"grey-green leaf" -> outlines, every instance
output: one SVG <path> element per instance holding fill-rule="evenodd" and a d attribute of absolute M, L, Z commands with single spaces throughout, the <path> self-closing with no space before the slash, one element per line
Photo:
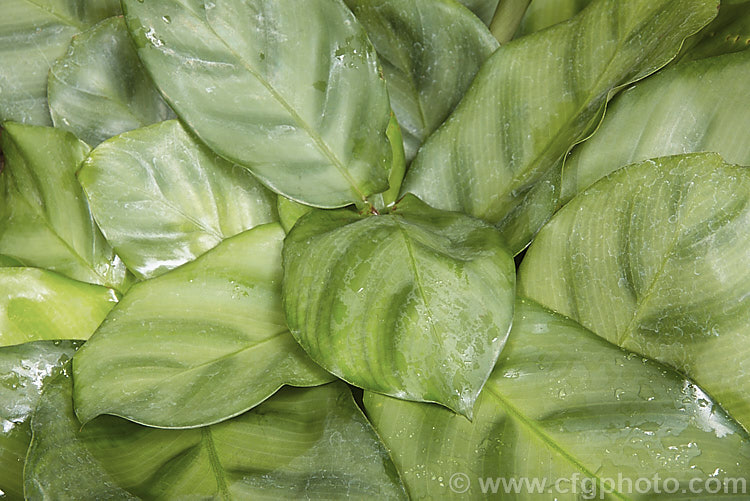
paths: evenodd
<path fill-rule="evenodd" d="M 42 390 L 48 381 L 60 374 L 66 362 L 71 359 L 79 343 L 72 341 L 37 341 L 15 346 L 0 348 L 0 427 L 0 489 L 3 499 L 23 499 L 23 472 L 24 462 L 31 438 L 30 419 L 32 413 L 41 397 Z"/>
<path fill-rule="evenodd" d="M 628 164 L 662 156 L 705 151 L 720 153 L 727 162 L 750 166 L 750 144 L 746 133 L 750 128 L 750 113 L 742 111 L 750 109 L 750 93 L 746 92 L 745 80 L 750 71 L 750 51 L 740 53 L 708 58 L 693 62 L 682 62 L 632 87 L 613 100 L 599 129 L 592 138 L 578 146 L 566 160 L 562 175 L 561 205 L 602 177 Z"/>
<path fill-rule="evenodd" d="M 126 289 L 130 280 L 125 267 L 101 234 L 92 217 L 84 194 L 75 176 L 77 170 L 89 151 L 88 146 L 68 132 L 53 128 L 24 125 L 8 122 L 3 124 L 2 147 L 6 163 L 2 176 L 5 190 L 0 225 L 0 253 L 10 256 L 26 265 L 53 270 L 78 280 L 122 290 Z"/>
<path fill-rule="evenodd" d="M 719 155 L 705 153 L 662 158 L 628 166 L 603 179 L 571 201 L 544 227 L 530 248 L 520 268 L 520 293 L 572 318 L 599 335 L 631 351 L 665 362 L 692 378 L 745 427 L 750 427 L 750 377 L 748 373 L 750 305 L 750 173 L 749 169 L 725 164 Z"/>
<path fill-rule="evenodd" d="M 412 164 L 404 182 L 403 191 L 413 193 L 435 208 L 461 211 L 497 225 L 514 252 L 521 251 L 552 213 L 553 207 L 544 203 L 550 192 L 558 190 L 562 159 L 572 146 L 586 138 L 600 121 L 607 99 L 620 87 L 654 72 L 675 56 L 684 39 L 706 25 L 716 14 L 717 0 L 599 0 L 567 22 L 501 46 L 485 64 L 453 114 L 427 141 Z"/>
<path fill-rule="evenodd" d="M 497 42 L 484 24 L 454 0 L 345 0 L 367 32 L 378 54 L 387 84 L 392 108 L 402 128 L 407 163 L 411 162 L 422 143 L 445 119 L 459 102 L 482 64 L 499 47 Z"/>
<path fill-rule="evenodd" d="M 0 272 L 0 346 L 14 345 L 39 340 L 88 339 L 117 302 L 117 297 L 113 290 L 100 286 L 79 282 L 49 271 L 34 268 L 18 267 L 1 267 Z"/>
<path fill-rule="evenodd" d="M 413 499 L 493 499 L 577 501 L 583 499 L 632 500 L 677 499 L 703 500 L 743 498 L 750 461 L 750 436 L 694 383 L 658 364 L 618 349 L 572 321 L 524 300 L 517 303 L 515 321 L 508 344 L 478 401 L 473 423 L 438 406 L 402 401 L 367 392 L 364 399 L 367 412 L 391 453 Z M 540 490 L 532 491 L 522 481 L 541 482 Z M 517 481 L 518 490 L 510 490 L 508 481 Z"/>
<path fill-rule="evenodd" d="M 84 423 L 101 414 L 113 414 L 152 426 L 176 428 L 201 426 L 225 420 L 258 405 L 284 385 L 315 386 L 335 379 L 312 362 L 288 332 L 281 304 L 281 251 L 285 232 L 277 223 L 261 226 L 227 240 L 198 259 L 160 277 L 134 285 L 74 359 L 76 413 Z"/>
<path fill-rule="evenodd" d="M 311 212 L 298 222 L 287 237 L 284 247 L 284 306 L 291 331 L 312 358 L 332 373 L 357 386 L 370 390 L 411 400 L 438 402 L 458 412 L 468 415 L 504 344 L 512 320 L 515 274 L 513 262 L 497 232 L 483 223 L 467 216 L 433 209 L 409 195 L 387 215 L 362 217 L 348 210 Z"/>
<path fill-rule="evenodd" d="M 173 113 L 147 75 L 138 58 L 122 17 L 115 17 L 103 21 L 86 31 L 74 37 L 66 55 L 62 57 L 53 65 L 49 75 L 48 96 L 51 116 L 55 126 L 72 132 L 89 145 L 95 146 L 114 135 L 175 117 Z"/>
<path fill-rule="evenodd" d="M 223 160 L 185 131 L 178 121 L 169 121 L 125 133 L 102 144 L 91 153 L 78 174 L 78 178 L 89 200 L 93 214 L 103 233 L 130 270 L 140 278 L 152 278 L 194 259 L 217 245 L 225 239 L 262 224 L 277 220 L 274 195 L 263 187 L 247 170 Z"/>
<path fill-rule="evenodd" d="M 32 420 L 34 435 L 25 470 L 26 494 L 33 499 L 129 499 L 133 497 L 158 500 L 187 499 L 241 499 L 266 500 L 291 499 L 332 500 L 336 499 L 399 500 L 406 498 L 403 486 L 390 458 L 376 434 L 358 409 L 345 385 L 338 383 L 310 389 L 286 388 L 254 410 L 228 421 L 200 429 L 166 430 L 143 427 L 115 417 L 103 416 L 81 428 L 72 409 L 70 378 L 59 378 L 48 387 Z"/>
<path fill-rule="evenodd" d="M 365 32 L 341 0 L 309 0 L 302 9 L 297 0 L 265 0 L 206 2 L 199 0 L 165 0 L 157 2 L 123 1 L 126 19 L 144 65 L 175 111 L 210 148 L 228 159 L 245 166 L 277 192 L 297 201 L 320 207 L 339 207 L 364 201 L 370 195 L 386 190 L 391 151 L 385 134 L 391 112 L 384 80 L 380 77 L 376 56 Z"/>
<path fill-rule="evenodd" d="M 592 0 L 532 0 L 522 20 L 518 30 L 517 36 L 524 36 L 544 29 L 572 18 L 592 2 Z"/>
<path fill-rule="evenodd" d="M 72 36 L 86 29 L 102 19 L 118 14 L 120 9 L 118 0 L 3 0 L 0 24 L 0 122 L 9 120 L 38 125 L 51 125 L 47 101 L 47 81 L 49 69 L 56 60 L 65 54 Z"/>

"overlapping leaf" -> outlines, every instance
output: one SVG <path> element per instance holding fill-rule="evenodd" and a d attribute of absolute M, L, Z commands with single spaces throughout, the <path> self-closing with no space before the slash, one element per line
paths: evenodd
<path fill-rule="evenodd" d="M 728 165 L 716 154 L 695 154 L 659 159 L 629 166 L 600 181 L 567 204 L 541 232 L 521 265 L 520 293 L 574 319 L 601 336 L 629 350 L 665 362 L 690 376 L 744 426 L 750 427 L 750 380 L 747 325 L 750 320 L 750 235 L 747 230 L 750 220 L 750 172 L 747 168 Z"/>
<path fill-rule="evenodd" d="M 103 285 L 120 290 L 127 289 L 129 278 L 125 267 L 101 234 L 92 217 L 84 194 L 75 176 L 76 171 L 89 151 L 89 147 L 69 132 L 51 128 L 5 123 L 1 143 L 6 162 L 2 175 L 5 190 L 0 225 L 0 253 L 12 257 L 26 265 L 53 270 L 77 280 Z"/>
<path fill-rule="evenodd" d="M 284 385 L 311 386 L 330 382 L 333 378 L 310 360 L 296 343 L 286 327 L 281 302 L 281 249 L 285 233 L 278 224 L 259 226 L 228 240 L 198 259 L 162 276 L 133 286 L 91 339 L 74 358 L 76 412 L 83 423 L 103 413 L 119 415 L 138 422 L 161 427 L 193 427 L 214 423 L 239 414 L 257 405 Z"/>
<path fill-rule="evenodd" d="M 74 37 L 66 55 L 60 58 L 53 66 L 49 74 L 48 95 L 51 116 L 55 126 L 72 132 L 89 145 L 94 146 L 111 137 L 126 131 L 155 123 L 175 116 L 145 72 L 139 60 L 122 18 L 117 17 L 105 20 L 88 30 Z"/>
<path fill-rule="evenodd" d="M 453 0 L 345 0 L 366 30 L 377 52 L 388 87 L 391 105 L 403 131 L 407 163 L 413 159 L 420 145 L 445 119 L 458 103 L 482 64 L 499 46 L 489 31 L 477 18 Z"/>
<path fill-rule="evenodd" d="M 566 21 L 577 14 L 592 2 L 592 0 L 533 0 L 526 12 L 520 24 L 517 36 L 524 36 L 544 29 L 556 24 Z"/>
<path fill-rule="evenodd" d="M 104 234 L 128 267 L 140 278 L 152 278 L 194 259 L 226 239 L 255 226 L 277 220 L 274 197 L 247 170 L 223 160 L 187 133 L 177 121 L 167 122 L 129 132 L 104 143 L 93 151 L 77 176 L 90 202 L 93 214 Z"/>
<path fill-rule="evenodd" d="M 682 51 L 682 58 L 689 60 L 695 60 L 719 55 L 743 51 L 750 49 L 750 1 L 744 0 L 722 0 L 719 13 L 715 20 L 707 26 L 700 32 L 687 41 Z"/>
<path fill-rule="evenodd" d="M 51 125 L 46 96 L 48 72 L 53 63 L 66 52 L 72 36 L 86 29 L 102 19 L 117 14 L 120 8 L 118 0 L 3 0 L 0 22 L 0 122 L 9 120 L 38 125 Z"/>
<path fill-rule="evenodd" d="M 487 25 L 489 25 L 500 1 L 496 0 L 458 0 L 458 2 L 462 4 L 471 11 Z"/>
<path fill-rule="evenodd" d="M 102 417 L 81 428 L 72 409 L 70 378 L 59 378 L 48 387 L 32 420 L 34 436 L 25 467 L 26 494 L 31 498 L 122 499 L 182 499 L 191 497 L 233 499 L 405 499 L 404 488 L 386 451 L 367 421 L 358 409 L 345 385 L 338 383 L 310 389 L 285 389 L 256 409 L 226 422 L 199 429 L 165 430 L 143 427 L 115 417 Z"/>
<path fill-rule="evenodd" d="M 502 46 L 487 62 L 450 118 L 425 143 L 406 176 L 403 191 L 413 193 L 436 208 L 462 211 L 497 225 L 514 252 L 521 250 L 555 209 L 548 199 L 559 189 L 560 170 L 563 157 L 574 144 L 586 138 L 600 121 L 605 103 L 613 92 L 624 84 L 635 81 L 655 71 L 675 56 L 684 38 L 698 31 L 716 15 L 716 0 L 636 0 L 624 2 L 617 0 L 598 0 L 573 19 L 549 29 Z"/>
<path fill-rule="evenodd" d="M 504 344 L 512 318 L 515 274 L 512 260 L 495 230 L 477 220 L 460 214 L 436 211 L 410 195 L 397 204 L 391 214 L 364 218 L 348 210 L 332 212 L 316 211 L 302 218 L 288 235 L 284 247 L 284 306 L 291 331 L 312 358 L 332 373 L 361 388 L 412 400 L 438 402 L 458 412 L 468 415 Z"/>
<path fill-rule="evenodd" d="M 123 1 L 126 17 L 141 60 L 175 111 L 209 147 L 224 157 L 248 167 L 271 188 L 288 197 L 318 207 L 337 207 L 363 202 L 367 196 L 386 190 L 391 150 L 385 134 L 390 113 L 385 83 L 380 77 L 376 56 L 364 30 L 341 0 L 310 0 L 301 8 L 297 0 L 268 0 L 205 2 L 198 0 L 166 0 L 158 2 Z"/>
<path fill-rule="evenodd" d="M 623 351 L 599 338 L 574 322 L 526 301 L 518 302 L 514 326 L 506 349 L 479 399 L 472 422 L 434 405 L 406 402 L 366 392 L 364 400 L 367 412 L 390 451 L 413 499 L 484 499 L 488 498 L 525 500 L 554 499 L 564 501 L 586 499 L 631 500 L 684 499 L 703 500 L 722 498 L 737 499 L 750 467 L 750 436 L 694 383 L 654 362 Z M 537 492 L 524 488 L 521 479 L 546 482 Z M 509 491 L 500 478 L 518 480 L 519 490 Z M 737 480 L 735 493 L 727 479 Z M 712 495 L 700 490 L 710 484 Z"/>

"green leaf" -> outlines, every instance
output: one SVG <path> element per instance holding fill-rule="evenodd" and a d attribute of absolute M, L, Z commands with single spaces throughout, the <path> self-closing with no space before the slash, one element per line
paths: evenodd
<path fill-rule="evenodd" d="M 11 267 L 24 266 L 21 262 L 14 258 L 8 256 L 2 255 L 0 255 L 0 267 Z"/>
<path fill-rule="evenodd" d="M 3 427 L 0 431 L 0 490 L 4 499 L 23 499 L 23 470 L 24 462 L 31 438 L 30 421 L 31 414 L 41 397 L 42 389 L 46 383 L 60 373 L 64 365 L 73 355 L 80 343 L 73 341 L 38 341 L 15 346 L 0 348 L 0 423 Z"/>
<path fill-rule="evenodd" d="M 165 102 L 143 69 L 122 17 L 104 20 L 90 29 L 74 37 L 66 55 L 54 64 L 49 74 L 48 95 L 51 116 L 56 127 L 71 131 L 88 144 L 94 146 L 111 137 L 123 132 L 172 118 L 174 114 Z"/>
<path fill-rule="evenodd" d="M 463 414 L 468 415 L 504 344 L 512 320 L 515 274 L 513 262 L 495 230 L 477 220 L 460 214 L 438 211 L 427 206 L 413 196 L 408 196 L 386 215 L 362 217 L 348 210 L 312 212 L 298 222 L 287 237 L 284 247 L 284 307 L 292 334 L 313 359 L 332 373 L 359 387 L 409 400 L 437 402 Z"/>
<path fill-rule="evenodd" d="M 210 148 L 228 159 L 246 166 L 276 192 L 306 204 L 321 207 L 339 207 L 364 201 L 368 196 L 388 189 L 386 173 L 392 153 L 385 134 L 390 112 L 385 82 L 381 79 L 375 53 L 365 32 L 341 0 L 307 0 L 303 9 L 297 0 L 233 0 L 204 3 L 200 0 L 162 0 L 157 2 L 123 1 L 126 19 L 144 65 L 175 111 Z"/>
<path fill-rule="evenodd" d="M 308 206 L 290 200 L 282 196 L 278 196 L 277 203 L 277 209 L 279 216 L 280 223 L 286 232 L 288 233 L 300 218 L 315 209 Z"/>
<path fill-rule="evenodd" d="M 471 11 L 487 25 L 489 25 L 500 1 L 496 0 L 458 0 L 458 2 L 462 4 Z"/>
<path fill-rule="evenodd" d="M 4 213 L 0 222 L 0 252 L 21 262 L 25 265 L 49 269 L 78 280 L 122 290 L 127 288 L 129 280 L 126 268 L 102 236 L 92 217 L 84 194 L 74 174 L 89 151 L 89 147 L 70 133 L 57 129 L 9 123 L 4 124 L 1 142 L 6 164 L 2 174 L 4 187 Z"/>
<path fill-rule="evenodd" d="M 406 176 L 402 191 L 413 193 L 429 204 L 439 209 L 462 211 L 498 226 L 512 250 L 516 253 L 526 246 L 536 231 L 550 216 L 554 207 L 545 201 L 558 189 L 562 159 L 574 144 L 586 138 L 600 121 L 607 100 L 620 87 L 654 72 L 674 57 L 684 39 L 708 23 L 716 14 L 716 0 L 598 0 L 587 9 L 569 21 L 534 35 L 521 38 L 503 46 L 487 61 L 451 117 L 425 143 Z"/>
<path fill-rule="evenodd" d="M 599 179 L 628 164 L 662 156 L 705 151 L 718 152 L 730 163 L 750 165 L 750 144 L 744 131 L 750 130 L 750 114 L 737 111 L 750 109 L 750 95 L 746 91 L 745 79 L 750 72 L 750 51 L 678 64 L 632 87 L 613 100 L 597 133 L 590 139 L 577 147 L 566 161 L 562 178 L 561 205 Z"/>
<path fill-rule="evenodd" d="M 484 24 L 454 0 L 345 0 L 366 30 L 378 54 L 387 84 L 392 108 L 402 128 L 407 162 L 411 162 L 420 146 L 431 133 L 437 129 L 459 102 L 482 64 L 497 48 L 498 44 Z"/>
<path fill-rule="evenodd" d="M 750 49 L 750 1 L 744 0 L 723 0 L 717 18 L 700 32 L 687 41 L 681 53 L 685 59 L 694 60 Z"/>
<path fill-rule="evenodd" d="M 393 113 L 386 133 L 392 148 L 392 159 L 388 175 L 389 189 L 382 193 L 372 196 L 372 203 L 376 210 L 384 210 L 391 206 L 398 200 L 406 169 L 406 162 L 403 138 L 400 125 Z"/>
<path fill-rule="evenodd" d="M 124 499 L 135 495 L 145 499 L 406 499 L 404 488 L 388 455 L 379 439 L 357 407 L 345 385 L 338 383 L 310 389 L 286 388 L 256 409 L 226 422 L 199 429 L 165 430 L 144 427 L 110 416 L 99 418 L 81 428 L 71 405 L 71 380 L 59 377 L 45 392 L 32 420 L 34 435 L 25 470 L 26 494 L 33 499 Z"/>
<path fill-rule="evenodd" d="M 274 197 L 247 170 L 223 160 L 187 133 L 178 121 L 169 121 L 125 133 L 102 144 L 91 153 L 78 174 L 78 178 L 89 200 L 95 218 L 107 239 L 128 267 L 140 278 L 152 278 L 192 260 L 214 247 L 227 238 L 259 225 L 277 220 Z"/>
<path fill-rule="evenodd" d="M 592 0 L 533 0 L 525 13 L 518 30 L 517 36 L 524 36 L 544 29 L 572 18 L 592 2 Z"/>
<path fill-rule="evenodd" d="M 99 286 L 78 282 L 49 271 L 34 268 L 14 267 L 1 267 L 0 272 L 0 346 L 6 346 L 41 340 L 87 339 L 96 329 L 118 300 L 113 290 Z"/>
<path fill-rule="evenodd" d="M 332 377 L 311 361 L 291 336 L 285 323 L 281 302 L 281 250 L 285 233 L 278 224 L 259 227 L 227 240 L 200 258 L 160 277 L 134 285 L 74 359 L 76 413 L 83 423 L 101 414 L 112 414 L 152 426 L 173 428 L 203 426 L 235 416 L 259 404 L 284 385 L 313 386 L 332 381 Z"/>
<path fill-rule="evenodd" d="M 570 320 L 550 312 L 531 302 L 522 300 L 517 303 L 514 326 L 507 345 L 476 406 L 473 423 L 435 405 L 402 401 L 366 392 L 364 399 L 367 412 L 391 453 L 413 499 L 486 499 L 494 493 L 497 499 L 536 500 L 618 499 L 623 500 L 683 499 L 714 499 L 721 494 L 686 497 L 665 493 L 666 483 L 654 483 L 654 474 L 679 481 L 678 493 L 694 492 L 687 489 L 704 486 L 708 479 L 740 478 L 744 483 L 750 464 L 750 436 L 694 383 L 654 362 L 620 350 Z M 547 484 L 544 495 L 523 490 L 505 492 L 499 476 L 506 480 L 536 479 Z M 645 490 L 638 478 L 650 480 Z M 730 494 L 727 498 L 743 497 Z"/>
<path fill-rule="evenodd" d="M 750 222 L 750 173 L 747 168 L 726 165 L 717 154 L 695 154 L 651 160 L 619 170 L 572 200 L 542 229 L 520 267 L 520 293 L 574 319 L 601 336 L 629 350 L 669 364 L 695 380 L 744 426 L 750 426 L 750 381 L 745 372 L 750 359 L 747 327 L 750 317 L 750 255 L 747 229 Z"/>
<path fill-rule="evenodd" d="M 38 125 L 51 125 L 47 102 L 47 81 L 49 69 L 56 60 L 65 54 L 72 36 L 105 18 L 117 14 L 120 8 L 118 0 L 3 0 L 3 14 L 0 23 L 0 122 L 9 120 Z"/>
<path fill-rule="evenodd" d="M 502 44 L 506 43 L 513 38 L 532 0 L 504 0 L 499 3 L 498 7 L 490 24 L 490 30 L 495 38 Z"/>

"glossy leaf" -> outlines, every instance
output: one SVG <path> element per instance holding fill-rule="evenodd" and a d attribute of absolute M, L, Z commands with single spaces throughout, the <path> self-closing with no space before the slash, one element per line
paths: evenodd
<path fill-rule="evenodd" d="M 553 210 L 545 200 L 558 189 L 562 159 L 572 146 L 586 138 L 600 121 L 607 100 L 620 86 L 637 80 L 655 71 L 675 56 L 684 38 L 696 32 L 715 16 L 717 2 L 713 0 L 631 0 L 599 0 L 570 21 L 535 35 L 524 37 L 503 46 L 489 59 L 450 118 L 425 143 L 406 176 L 403 191 L 413 193 L 435 208 L 462 211 L 498 226 L 512 250 L 516 253 L 525 247 Z"/>
<path fill-rule="evenodd" d="M 512 319 L 515 273 L 513 262 L 494 228 L 461 214 L 436 211 L 410 195 L 397 204 L 389 215 L 362 217 L 351 211 L 315 211 L 300 220 L 287 237 L 284 247 L 284 306 L 291 332 L 313 359 L 332 373 L 359 387 L 409 400 L 438 402 L 458 412 L 468 415 L 504 344 Z"/>
<path fill-rule="evenodd" d="M 421 144 L 443 122 L 460 100 L 482 64 L 499 46 L 485 25 L 464 8 L 453 0 L 345 0 L 366 30 L 378 54 L 387 84 L 392 108 L 402 128 L 407 162 L 411 162 Z"/>
<path fill-rule="evenodd" d="M 470 10 L 487 25 L 489 25 L 500 1 L 496 0 L 456 0 Z"/>
<path fill-rule="evenodd" d="M 26 494 L 33 499 L 124 499 L 138 496 L 143 499 L 378 499 L 405 499 L 405 494 L 397 473 L 381 442 L 357 407 L 345 385 L 338 383 L 310 389 L 286 388 L 256 409 L 226 422 L 199 429 L 181 430 L 163 430 L 144 427 L 108 415 L 81 427 L 72 410 L 70 378 L 60 378 L 46 390 L 32 421 L 34 436 L 25 471 Z"/>
<path fill-rule="evenodd" d="M 111 289 L 75 281 L 52 272 L 33 268 L 17 267 L 1 267 L 0 272 L 0 346 L 6 346 L 41 340 L 87 339 L 96 329 L 117 301 L 117 297 Z"/>
<path fill-rule="evenodd" d="M 520 24 L 517 36 L 524 36 L 544 29 L 572 18 L 592 2 L 592 0 L 532 0 Z"/>
<path fill-rule="evenodd" d="M 138 422 L 160 427 L 195 427 L 217 422 L 239 414 L 259 404 L 285 384 L 296 386 L 312 386 L 330 382 L 333 378 L 310 360 L 289 334 L 281 305 L 281 250 L 285 233 L 278 224 L 262 226 L 229 239 L 198 259 L 155 279 L 134 285 L 74 360 L 76 412 L 83 423 L 101 414 L 114 414 Z"/>
<path fill-rule="evenodd" d="M 205 2 L 198 0 L 166 0 L 158 2 L 123 0 L 126 18 L 141 60 L 175 111 L 210 148 L 230 160 L 246 166 L 271 188 L 289 198 L 319 207 L 342 207 L 388 189 L 386 174 L 391 152 L 385 133 L 390 113 L 385 83 L 380 77 L 375 52 L 361 26 L 341 0 L 309 0 L 302 9 L 296 0 L 265 0 Z"/>
<path fill-rule="evenodd" d="M 681 53 L 685 59 L 694 60 L 730 53 L 744 51 L 750 49 L 750 1 L 744 0 L 723 0 L 717 18 L 700 32 L 686 42 Z"/>
<path fill-rule="evenodd" d="M 602 340 L 574 322 L 526 301 L 518 302 L 514 326 L 507 345 L 476 406 L 473 423 L 435 405 L 406 402 L 366 392 L 364 400 L 367 412 L 390 451 L 413 499 L 487 499 L 495 499 L 576 501 L 583 499 L 634 500 L 679 499 L 703 500 L 742 497 L 730 489 L 711 495 L 699 491 L 711 477 L 714 486 L 728 478 L 745 480 L 750 464 L 750 436 L 694 383 L 654 362 L 623 351 Z M 521 479 L 545 481 L 547 487 L 533 493 L 523 489 L 504 491 L 500 478 L 517 480 L 522 488 Z M 666 478 L 678 481 L 677 494 L 666 492 Z"/>
<path fill-rule="evenodd" d="M 747 326 L 750 319 L 750 258 L 747 229 L 750 222 L 750 172 L 747 168 L 728 165 L 716 154 L 695 154 L 659 159 L 629 166 L 600 181 L 566 205 L 540 233 L 521 264 L 520 293 L 574 319 L 601 336 L 629 350 L 665 362 L 691 377 L 743 425 L 750 428 L 750 381 Z"/>
<path fill-rule="evenodd" d="M 750 130 L 750 113 L 742 113 L 737 110 L 750 110 L 750 95 L 746 91 L 745 78 L 750 72 L 750 51 L 743 53 L 705 59 L 695 62 L 683 62 L 630 88 L 613 101 L 602 124 L 594 137 L 577 147 L 566 161 L 563 171 L 561 205 L 599 179 L 628 164 L 662 156 L 708 151 L 720 153 L 727 162 L 750 166 L 750 142 L 745 131 Z"/>
<path fill-rule="evenodd" d="M 48 84 L 48 97 L 51 115 L 55 126 L 72 132 L 88 144 L 94 146 L 111 137 L 123 132 L 172 118 L 174 114 L 165 102 L 143 69 L 122 17 L 116 17 L 105 20 L 88 30 L 74 37 L 66 55 L 60 58 L 51 68 Z"/>
<path fill-rule="evenodd" d="M 277 220 L 274 197 L 247 170 L 223 160 L 187 133 L 178 121 L 167 121 L 153 126 L 125 133 L 102 144 L 91 153 L 78 174 L 78 178 L 89 200 L 95 218 L 107 239 L 128 267 L 140 278 L 152 278 L 194 259 L 217 245 L 225 239 L 255 226 Z"/>
<path fill-rule="evenodd" d="M 82 190 L 75 176 L 76 171 L 90 149 L 69 132 L 51 128 L 5 123 L 1 142 L 6 161 L 3 174 L 5 188 L 4 213 L 0 222 L 0 253 L 14 258 L 25 265 L 53 270 L 78 280 L 123 290 L 127 287 L 129 281 L 125 267 L 105 240 L 94 222 Z"/>
<path fill-rule="evenodd" d="M 118 0 L 3 0 L 0 22 L 0 122 L 9 120 L 38 125 L 51 125 L 47 102 L 47 81 L 49 69 L 56 60 L 65 54 L 72 36 L 105 18 L 117 14 L 120 8 Z"/>
<path fill-rule="evenodd" d="M 46 383 L 60 373 L 64 365 L 73 355 L 80 343 L 68 341 L 38 341 L 16 346 L 0 348 L 0 423 L 3 427 L 0 431 L 0 490 L 4 499 L 23 499 L 23 470 L 24 462 L 31 438 L 30 419 L 32 413 L 41 397 L 42 390 Z"/>

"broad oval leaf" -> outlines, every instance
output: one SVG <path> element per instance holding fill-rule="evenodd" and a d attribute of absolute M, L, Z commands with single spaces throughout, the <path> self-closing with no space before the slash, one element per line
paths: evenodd
<path fill-rule="evenodd" d="M 743 425 L 750 428 L 750 358 L 747 326 L 750 319 L 750 177 L 748 168 L 726 165 L 717 154 L 694 154 L 652 160 L 626 167 L 595 184 L 560 210 L 539 234 L 520 267 L 520 293 L 574 319 L 604 338 L 629 350 L 669 364 L 691 377 Z"/>
<path fill-rule="evenodd" d="M 103 416 L 81 428 L 72 409 L 70 378 L 59 378 L 48 386 L 32 419 L 33 438 L 25 470 L 26 495 L 33 499 L 58 499 L 65 493 L 76 499 L 129 499 L 137 496 L 143 499 L 370 499 L 377 500 L 406 499 L 404 489 L 392 462 L 378 437 L 357 407 L 345 385 L 338 383 L 310 389 L 286 388 L 254 410 L 228 421 L 200 429 L 166 430 L 143 427 L 118 418 Z"/>
<path fill-rule="evenodd" d="M 23 490 L 23 472 L 24 462 L 31 439 L 30 418 L 41 397 L 42 391 L 46 383 L 61 373 L 64 366 L 72 357 L 80 343 L 73 341 L 37 341 L 15 346 L 0 348 L 0 427 L 0 490 L 4 499 L 24 499 Z"/>
<path fill-rule="evenodd" d="M 384 81 L 380 77 L 375 53 L 364 31 L 341 0 L 309 0 L 302 9 L 297 0 L 229 0 L 205 3 L 200 0 L 166 0 L 158 2 L 123 1 L 126 18 L 141 60 L 175 111 L 208 146 L 224 157 L 245 166 L 277 192 L 297 201 L 320 207 L 339 207 L 364 201 L 370 195 L 387 190 L 387 168 L 392 153 L 385 134 L 391 112 Z"/>
<path fill-rule="evenodd" d="M 112 414 L 152 426 L 176 428 L 202 426 L 235 416 L 259 404 L 284 385 L 312 386 L 330 382 L 334 378 L 312 362 L 291 336 L 285 323 L 281 302 L 281 250 L 285 233 L 278 224 L 259 227 L 227 240 L 200 258 L 160 277 L 134 285 L 74 359 L 76 413 L 83 423 L 101 414 Z"/>
<path fill-rule="evenodd" d="M 520 24 L 517 36 L 524 36 L 544 29 L 572 18 L 592 2 L 592 0 L 533 0 L 530 4 Z"/>
<path fill-rule="evenodd" d="M 102 144 L 91 153 L 78 174 L 78 178 L 89 200 L 93 214 L 103 233 L 128 267 L 138 278 L 152 278 L 192 260 L 219 244 L 223 240 L 261 224 L 277 220 L 274 195 L 265 189 L 247 170 L 223 160 L 187 133 L 178 121 L 167 121 L 153 126 L 125 133 Z"/>
<path fill-rule="evenodd" d="M 694 383 L 654 362 L 626 352 L 602 340 L 573 321 L 550 312 L 533 303 L 522 300 L 517 304 L 514 326 L 507 345 L 476 406 L 473 423 L 435 405 L 402 401 L 366 392 L 364 399 L 367 412 L 391 453 L 413 499 L 496 499 L 577 501 L 583 499 L 633 500 L 742 498 L 750 465 L 750 436 Z M 522 481 L 539 482 L 539 487 L 530 487 Z M 511 490 L 510 481 L 517 481 L 518 490 Z M 712 487 L 727 488 L 716 494 Z M 711 491 L 702 490 L 712 484 Z"/>
<path fill-rule="evenodd" d="M 478 220 L 459 214 L 433 210 L 414 197 L 408 195 L 387 215 L 362 217 L 348 210 L 334 212 L 316 211 L 304 216 L 288 234 L 284 247 L 284 306 L 291 332 L 313 359 L 332 373 L 359 387 L 409 400 L 438 402 L 458 412 L 468 415 L 504 344 L 512 319 L 515 276 L 513 261 L 496 231 Z"/>
<path fill-rule="evenodd" d="M 464 8 L 453 0 L 345 0 L 367 32 L 378 54 L 388 88 L 392 108 L 402 128 L 407 163 L 411 162 L 422 143 L 443 122 L 460 100 L 482 64 L 497 49 L 498 44 L 485 25 Z"/>
<path fill-rule="evenodd" d="M 18 267 L 1 267 L 0 272 L 0 346 L 15 345 L 31 341 L 46 340 L 88 339 L 94 332 L 117 302 L 117 297 L 113 290 L 76 281 L 49 271 L 34 268 Z"/>
<path fill-rule="evenodd" d="M 23 125 L 5 122 L 1 142 L 6 164 L 2 173 L 4 187 L 3 214 L 0 223 L 0 253 L 14 258 L 25 265 L 53 270 L 78 280 L 123 290 L 127 288 L 130 280 L 125 267 L 101 234 L 92 217 L 84 194 L 75 176 L 76 171 L 89 151 L 88 146 L 68 132 L 53 128 Z"/>
<path fill-rule="evenodd" d="M 51 125 L 47 101 L 47 81 L 49 69 L 58 58 L 64 55 L 73 35 L 86 29 L 101 20 L 118 13 L 120 8 L 118 0 L 3 0 L 0 24 L 0 122 L 9 120 L 37 125 Z"/>
<path fill-rule="evenodd" d="M 746 92 L 745 79 L 750 72 L 750 51 L 742 53 L 710 58 L 694 62 L 682 62 L 632 87 L 613 100 L 599 129 L 592 138 L 575 148 L 566 161 L 562 178 L 561 205 L 599 179 L 626 165 L 656 157 L 705 151 L 720 153 L 727 162 L 750 166 L 750 142 L 745 131 L 750 130 L 750 114 L 741 111 L 750 109 L 750 94 Z"/>
<path fill-rule="evenodd" d="M 598 0 L 577 16 L 565 23 L 504 45 L 487 61 L 453 114 L 425 143 L 407 174 L 402 191 L 413 193 L 435 208 L 465 212 L 498 226 L 514 253 L 523 249 L 554 210 L 554 204 L 542 203 L 558 189 L 562 159 L 574 144 L 585 139 L 600 121 L 606 103 L 612 93 L 625 84 L 642 78 L 660 68 L 676 55 L 683 40 L 700 29 L 716 15 L 717 0 Z"/>
<path fill-rule="evenodd" d="M 48 84 L 48 97 L 51 115 L 55 126 L 72 132 L 92 147 L 115 135 L 174 117 L 173 113 L 154 86 L 141 64 L 122 18 L 116 17 L 105 20 L 86 31 L 74 37 L 66 55 L 61 58 L 51 67 Z"/>

